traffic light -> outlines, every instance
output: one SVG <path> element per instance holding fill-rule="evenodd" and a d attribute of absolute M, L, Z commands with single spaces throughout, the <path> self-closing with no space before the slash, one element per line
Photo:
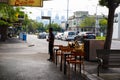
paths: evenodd
<path fill-rule="evenodd" d="M 68 29 L 69 25 L 67 22 L 66 27 L 66 31 Z"/>

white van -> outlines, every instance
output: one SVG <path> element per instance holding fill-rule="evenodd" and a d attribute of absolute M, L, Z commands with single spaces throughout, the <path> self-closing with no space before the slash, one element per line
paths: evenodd
<path fill-rule="evenodd" d="M 63 34 L 62 40 L 74 40 L 75 36 L 76 36 L 76 32 L 74 31 L 65 31 Z"/>

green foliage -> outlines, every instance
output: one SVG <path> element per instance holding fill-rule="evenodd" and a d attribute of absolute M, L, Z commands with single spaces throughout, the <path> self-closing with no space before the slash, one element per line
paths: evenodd
<path fill-rule="evenodd" d="M 1 7 L 0 12 L 1 15 L 0 16 L 1 18 L 10 22 L 13 22 L 17 20 L 15 16 L 16 11 L 15 10 L 13 7 L 6 4 L 0 4 L 0 9 Z"/>
<path fill-rule="evenodd" d="M 107 20 L 105 19 L 100 19 L 99 22 L 100 28 L 103 32 L 107 27 Z"/>
<path fill-rule="evenodd" d="M 105 6 L 109 8 L 112 6 L 109 4 L 113 3 L 111 4 L 115 6 L 113 7 L 116 8 L 119 6 L 120 2 L 120 0 L 99 0 L 99 4 L 103 6 Z"/>
<path fill-rule="evenodd" d="M 107 20 L 105 19 L 100 19 L 99 21 L 99 25 L 102 26 L 107 26 Z"/>
<path fill-rule="evenodd" d="M 54 30 L 55 31 L 61 31 L 60 25 L 59 25 L 56 23 L 52 23 L 51 26 Z"/>
<path fill-rule="evenodd" d="M 103 6 L 108 6 L 108 0 L 99 0 L 99 4 Z"/>
<path fill-rule="evenodd" d="M 20 16 L 24 16 L 24 12 L 20 10 L 22 9 L 20 7 L 16 7 L 10 6 L 6 4 L 2 4 L 4 3 L 0 4 L 0 16 L 2 19 L 3 20 L 11 24 L 12 23 L 18 21 L 18 16 L 15 15 L 19 14 Z M 2 24 L 2 23 L 1 22 L 1 24 Z"/>
<path fill-rule="evenodd" d="M 30 32 L 34 33 L 38 32 L 36 33 L 41 32 L 48 32 L 49 27 L 51 26 L 55 32 L 60 31 L 61 31 L 61 28 L 59 24 L 55 23 L 51 23 L 51 25 L 49 24 L 44 25 L 42 22 L 37 22 L 33 20 L 29 20 L 28 18 L 24 20 L 23 25 L 23 31 L 27 31 L 29 33 Z"/>
<path fill-rule="evenodd" d="M 80 27 L 90 27 L 95 26 L 95 17 L 87 17 L 81 22 Z"/>
<path fill-rule="evenodd" d="M 99 40 L 105 40 L 106 37 L 105 36 L 101 37 L 102 36 L 97 36 L 96 39 Z"/>
<path fill-rule="evenodd" d="M 0 21 L 0 26 L 7 25 L 9 25 L 9 23 L 5 21 L 1 20 Z"/>
<path fill-rule="evenodd" d="M 60 31 L 62 30 L 59 24 L 55 23 L 51 23 L 51 26 L 50 25 L 50 24 L 44 26 L 46 27 L 46 31 L 48 31 L 49 26 L 50 27 L 52 27 L 55 32 Z"/>
<path fill-rule="evenodd" d="M 37 22 L 36 28 L 38 31 L 39 32 L 45 32 L 45 30 L 44 26 L 42 22 Z"/>

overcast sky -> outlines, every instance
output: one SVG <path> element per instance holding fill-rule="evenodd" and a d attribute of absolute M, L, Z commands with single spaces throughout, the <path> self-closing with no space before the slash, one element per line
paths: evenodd
<path fill-rule="evenodd" d="M 43 4 L 43 7 L 27 7 L 26 13 L 29 13 L 31 10 L 32 14 L 29 15 L 30 18 L 35 19 L 36 19 L 37 16 L 41 16 L 41 10 L 45 12 L 44 14 L 47 15 L 47 11 L 50 10 L 52 11 L 52 17 L 53 17 L 57 14 L 61 16 L 63 16 L 63 14 L 66 18 L 67 14 L 67 4 L 68 0 L 53 0 L 49 1 L 45 1 Z M 99 14 L 97 15 L 103 14 L 107 15 L 108 13 L 108 9 L 105 7 L 100 7 L 102 6 L 98 5 L 98 1 L 100 0 L 69 0 L 69 14 L 68 14 L 69 16 L 73 15 L 73 12 L 78 11 L 86 11 L 90 12 L 88 13 L 92 15 L 96 13 Z M 120 7 L 115 11 L 120 12 Z"/>

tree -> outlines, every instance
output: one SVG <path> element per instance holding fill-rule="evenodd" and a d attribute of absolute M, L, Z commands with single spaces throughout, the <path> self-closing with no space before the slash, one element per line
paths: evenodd
<path fill-rule="evenodd" d="M 119 5 L 120 4 L 120 0 L 99 0 L 99 3 L 100 5 L 108 7 L 109 11 L 108 15 L 108 19 L 107 30 L 106 41 L 105 39 L 104 49 L 110 49 L 111 48 L 111 44 L 113 31 L 113 26 L 114 14 L 116 9 Z"/>
<path fill-rule="evenodd" d="M 105 33 L 107 25 L 107 21 L 104 17 L 103 19 L 100 19 L 99 22 L 100 27 L 100 31 Z"/>
<path fill-rule="evenodd" d="M 29 26 L 31 22 L 28 18 L 28 15 L 26 14 L 24 14 L 24 21 L 22 23 L 23 28 L 22 26 L 23 30 L 23 31 L 27 32 L 28 31 L 27 27 L 28 29 L 28 24 Z"/>
<path fill-rule="evenodd" d="M 1 41 L 5 41 L 7 38 L 7 31 L 8 27 L 12 25 L 11 23 L 17 20 L 16 15 L 15 17 L 16 12 L 14 8 L 6 4 L 0 4 L 0 31 L 1 37 Z"/>
<path fill-rule="evenodd" d="M 51 26 L 53 27 L 54 31 L 57 31 L 55 32 L 59 31 L 60 33 L 61 29 L 60 25 L 59 25 L 56 23 L 52 23 Z"/>
<path fill-rule="evenodd" d="M 55 32 L 60 31 L 58 32 L 62 31 L 62 29 L 59 24 L 55 23 L 51 23 L 51 26 Z M 50 24 L 46 25 L 45 26 L 47 33 L 48 31 L 49 26 L 50 28 Z"/>
<path fill-rule="evenodd" d="M 80 26 L 81 28 L 86 27 L 90 27 L 95 26 L 95 17 L 87 17 L 81 22 Z"/>
<path fill-rule="evenodd" d="M 44 26 L 42 22 L 37 22 L 37 28 L 36 29 L 40 32 L 45 32 L 45 30 Z"/>

